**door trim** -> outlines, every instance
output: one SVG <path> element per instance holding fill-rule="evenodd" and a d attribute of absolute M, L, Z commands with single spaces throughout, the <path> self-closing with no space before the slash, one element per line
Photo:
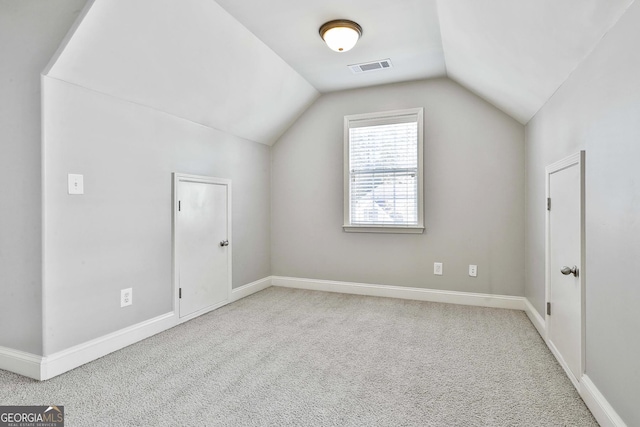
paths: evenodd
<path fill-rule="evenodd" d="M 545 308 L 545 340 L 548 346 L 567 374 L 570 379 L 578 390 L 580 381 L 586 370 L 586 359 L 585 298 L 585 279 L 586 275 L 585 250 L 585 151 L 583 150 L 545 167 L 545 193 L 547 200 L 550 196 L 550 175 L 578 164 L 580 175 L 580 203 L 579 226 L 580 252 L 579 278 L 580 290 L 580 321 L 581 325 L 580 348 L 580 359 L 579 374 L 577 379 L 563 361 L 554 345 L 549 341 L 550 320 Z M 546 218 L 545 223 L 545 307 L 550 299 L 551 274 L 550 267 L 551 263 L 550 220 L 550 210 L 546 209 L 545 214 Z M 553 201 L 551 201 L 551 209 L 553 209 Z"/>
<path fill-rule="evenodd" d="M 230 179 L 178 173 L 173 173 L 172 188 L 172 271 L 173 282 L 172 284 L 173 290 L 173 310 L 176 314 L 177 324 L 185 322 L 227 304 L 231 302 L 232 288 L 232 255 L 233 251 L 232 224 L 232 184 Z M 227 240 L 229 241 L 227 267 L 228 276 L 227 291 L 227 296 L 226 300 L 222 302 L 182 317 L 180 317 L 179 306 L 179 294 L 177 261 L 176 238 L 177 230 L 178 194 L 178 182 L 190 182 L 210 184 L 227 185 Z"/>

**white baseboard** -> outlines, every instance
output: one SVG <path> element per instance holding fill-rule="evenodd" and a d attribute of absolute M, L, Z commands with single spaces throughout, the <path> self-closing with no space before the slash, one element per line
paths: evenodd
<path fill-rule="evenodd" d="M 272 286 L 394 298 L 498 308 L 524 310 L 542 337 L 546 337 L 545 320 L 526 298 L 519 297 L 427 289 L 309 279 L 274 276 L 264 278 L 232 290 L 230 303 Z M 0 346 L 0 369 L 9 371 L 39 380 L 49 379 L 175 326 L 180 321 L 174 311 L 45 357 Z M 586 404 L 602 427 L 628 427 L 600 392 L 587 375 L 582 375 L 578 391 Z"/>
<path fill-rule="evenodd" d="M 265 289 L 272 286 L 272 280 L 270 276 L 265 278 L 261 279 L 234 289 L 233 288 L 231 295 L 230 302 L 234 302 L 238 300 Z"/>
<path fill-rule="evenodd" d="M 176 313 L 171 312 L 146 321 L 44 357 L 7 348 L 0 347 L 0 368 L 39 380 L 49 379 L 175 326 L 186 319 L 179 319 Z M 354 294 L 438 302 L 524 310 L 525 306 L 524 298 L 516 297 L 401 287 L 392 286 L 280 277 L 267 277 L 232 290 L 229 302 L 233 302 L 272 286 L 277 286 Z"/>
<path fill-rule="evenodd" d="M 540 314 L 530 302 L 527 298 L 524 299 L 525 305 L 525 312 L 533 325 L 537 330 L 541 337 L 546 341 L 546 326 L 544 318 Z"/>
<path fill-rule="evenodd" d="M 533 306 L 527 298 L 507 296 L 448 291 L 369 284 L 273 276 L 271 280 L 272 286 L 362 295 L 416 300 L 477 306 L 524 310 L 527 315 L 547 345 L 546 334 L 546 326 L 544 318 Z M 583 375 L 579 383 L 574 382 L 579 393 L 598 422 L 603 427 L 628 427 L 593 383 L 587 375 Z"/>
<path fill-rule="evenodd" d="M 43 358 L 41 362 L 40 376 L 32 378 L 43 380 L 49 379 L 118 350 L 159 333 L 177 325 L 228 303 L 228 301 L 215 307 L 209 308 L 186 318 L 180 319 L 177 313 L 171 312 L 165 314 L 104 336 L 81 344 Z M 235 289 L 231 293 L 229 303 L 271 286 L 271 278 L 267 277 Z"/>
<path fill-rule="evenodd" d="M 0 369 L 16 373 L 28 377 L 36 379 L 40 379 L 41 375 L 41 371 L 42 357 L 34 354 L 4 347 L 0 347 Z"/>
<path fill-rule="evenodd" d="M 545 321 L 543 317 L 533 306 L 528 299 L 525 298 L 525 311 L 530 320 L 536 328 L 558 362 L 563 368 L 589 409 L 600 425 L 602 427 L 626 427 L 625 423 L 608 402 L 588 376 L 585 373 L 578 382 L 562 359 L 560 355 L 551 343 L 547 341 Z"/>
<path fill-rule="evenodd" d="M 525 306 L 524 297 L 519 297 L 450 291 L 371 284 L 344 282 L 297 278 L 273 276 L 271 282 L 274 286 L 351 294 L 405 299 L 476 306 L 511 309 L 524 310 Z"/>
<path fill-rule="evenodd" d="M 525 298 L 525 311 L 530 320 L 535 327 L 558 362 L 563 368 L 567 376 L 577 390 L 587 406 L 600 425 L 602 427 L 626 427 L 626 425 L 613 408 L 604 397 L 586 374 L 582 375 L 579 381 L 573 375 L 555 347 L 547 340 L 546 331 L 546 324 L 544 318 L 533 306 L 528 299 Z"/>
<path fill-rule="evenodd" d="M 0 346 L 0 369 L 6 370 L 39 380 L 46 380 L 83 365 L 87 363 L 173 327 L 196 316 L 180 319 L 176 313 L 170 312 L 154 318 L 64 350 L 44 357 Z M 267 288 L 271 286 L 271 277 L 267 277 L 232 290 L 229 301 L 219 306 L 233 302 Z M 202 314 L 219 307 L 215 306 L 196 314 Z"/>
<path fill-rule="evenodd" d="M 84 343 L 75 346 L 48 356 L 44 357 L 42 362 L 41 377 L 36 379 L 44 380 L 49 379 L 130 345 L 166 330 L 176 325 L 176 316 L 173 311 L 165 314 Z"/>
<path fill-rule="evenodd" d="M 580 395 L 600 425 L 602 427 L 627 427 L 626 423 L 620 417 L 594 384 L 586 374 L 581 377 Z"/>

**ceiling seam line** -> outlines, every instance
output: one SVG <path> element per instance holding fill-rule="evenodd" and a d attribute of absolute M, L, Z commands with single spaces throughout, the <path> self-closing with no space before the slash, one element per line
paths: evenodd
<path fill-rule="evenodd" d="M 138 102 L 104 92 L 62 79 L 48 75 L 41 74 L 43 77 L 47 78 L 95 93 L 111 98 L 115 99 L 134 105 L 138 106 L 176 118 L 210 129 L 247 141 L 263 145 L 270 146 L 269 144 L 242 137 L 216 127 L 204 124 L 182 116 L 175 114 Z"/>
<path fill-rule="evenodd" d="M 584 56 L 561 82 L 551 95 L 534 113 L 527 121 L 524 125 L 527 126 L 532 119 L 554 98 L 556 94 L 570 79 L 576 70 L 589 58 L 612 29 L 616 27 L 619 22 L 627 13 L 636 0 L 632 0 L 629 4 L 616 20 L 606 29 L 598 40 Z"/>

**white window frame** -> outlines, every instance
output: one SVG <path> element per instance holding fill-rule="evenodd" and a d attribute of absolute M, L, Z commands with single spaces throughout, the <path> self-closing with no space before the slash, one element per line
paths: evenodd
<path fill-rule="evenodd" d="M 424 144 L 423 131 L 423 118 L 424 114 L 423 107 L 382 112 L 350 115 L 344 117 L 344 215 L 343 231 L 348 232 L 385 233 L 408 233 L 419 234 L 424 232 L 424 210 L 423 195 L 424 175 L 423 148 Z M 396 120 L 406 121 L 407 117 L 415 117 L 418 127 L 417 137 L 418 141 L 417 204 L 418 211 L 417 216 L 418 224 L 409 226 L 403 225 L 351 225 L 351 211 L 350 156 L 350 134 L 349 130 L 354 124 L 361 128 L 364 122 L 368 126 L 392 123 Z"/>

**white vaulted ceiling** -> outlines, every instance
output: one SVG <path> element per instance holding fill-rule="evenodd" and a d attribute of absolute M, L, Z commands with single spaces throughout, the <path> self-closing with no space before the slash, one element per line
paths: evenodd
<path fill-rule="evenodd" d="M 311 1 L 289 0 L 217 0 L 219 4 L 272 49 L 321 92 L 326 92 L 380 84 L 444 76 L 446 71 L 438 18 L 436 0 L 333 0 Z M 319 35 L 319 27 L 324 23 L 334 19 L 351 19 L 363 26 L 363 35 L 353 50 L 338 54 L 328 49 Z M 347 65 L 391 58 L 393 69 L 353 75 Z"/>
<path fill-rule="evenodd" d="M 139 104 L 247 139 L 271 145 L 320 94 L 289 65 L 222 8 L 214 0 L 130 0 L 124 1 L 94 0 L 69 41 L 44 75 Z"/>
<path fill-rule="evenodd" d="M 634 0 L 441 0 L 439 4 L 440 21 L 448 75 L 523 123 L 527 123 L 615 23 Z"/>
<path fill-rule="evenodd" d="M 550 97 L 626 10 L 634 0 L 361 0 L 340 1 L 336 0 L 312 1 L 287 0 L 217 0 L 219 4 L 279 55 L 321 92 L 433 77 L 446 75 L 481 96 L 521 122 L 526 123 Z M 365 34 L 353 50 L 345 53 L 335 53 L 326 48 L 318 34 L 318 28 L 326 21 L 339 18 L 351 19 L 362 25 Z M 347 64 L 390 58 L 395 68 L 361 75 L 350 74 Z"/>
<path fill-rule="evenodd" d="M 479 95 L 522 123 L 527 123 L 625 12 L 634 0 L 335 0 L 312 1 L 290 0 L 131 0 L 125 1 L 91 0 L 86 13 L 71 38 L 46 72 L 47 76 L 138 103 L 257 142 L 272 144 L 321 93 L 375 85 L 447 76 Z M 327 48 L 318 34 L 319 27 L 326 21 L 340 18 L 353 20 L 362 25 L 364 34 L 354 49 L 344 53 L 336 53 Z M 347 65 L 390 58 L 394 68 L 353 75 Z"/>

